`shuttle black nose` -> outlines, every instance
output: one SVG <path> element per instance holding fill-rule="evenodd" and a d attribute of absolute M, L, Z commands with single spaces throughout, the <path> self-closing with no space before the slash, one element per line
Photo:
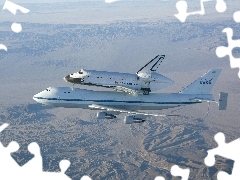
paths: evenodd
<path fill-rule="evenodd" d="M 68 82 L 76 84 L 82 84 L 83 82 L 83 78 L 76 78 L 72 77 L 69 75 L 65 76 L 63 79 L 67 82 Z"/>
<path fill-rule="evenodd" d="M 68 75 L 63 78 L 66 82 L 70 82 L 70 75 Z"/>

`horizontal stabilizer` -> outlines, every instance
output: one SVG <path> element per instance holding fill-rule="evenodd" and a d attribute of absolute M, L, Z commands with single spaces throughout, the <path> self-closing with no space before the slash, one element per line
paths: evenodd
<path fill-rule="evenodd" d="M 219 110 L 226 110 L 227 106 L 228 93 L 220 92 L 219 97 Z"/>

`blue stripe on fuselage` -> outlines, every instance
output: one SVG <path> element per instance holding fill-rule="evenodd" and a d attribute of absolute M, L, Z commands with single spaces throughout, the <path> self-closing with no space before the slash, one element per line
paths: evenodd
<path fill-rule="evenodd" d="M 196 102 L 153 102 L 137 101 L 124 101 L 108 100 L 91 100 L 75 99 L 65 99 L 51 98 L 35 97 L 33 98 L 39 99 L 50 100 L 69 101 L 67 102 L 72 101 L 85 101 L 100 102 L 109 102 L 114 103 L 112 102 L 119 103 L 146 103 L 151 104 L 149 103 L 158 104 L 191 104 L 202 103 L 198 101 Z"/>

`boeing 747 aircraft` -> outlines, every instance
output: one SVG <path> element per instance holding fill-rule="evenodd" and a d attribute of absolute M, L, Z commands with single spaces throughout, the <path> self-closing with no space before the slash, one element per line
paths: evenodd
<path fill-rule="evenodd" d="M 91 70 L 86 70 L 82 69 L 78 72 L 68 75 L 63 79 L 66 81 L 75 84 L 87 85 L 92 86 L 98 86 L 110 88 L 114 88 L 115 90 L 120 91 L 136 93 L 143 93 L 144 95 L 148 95 L 150 91 L 154 91 L 165 88 L 173 84 L 174 82 L 168 78 L 162 75 L 155 72 L 165 57 L 165 55 L 158 55 L 144 66 L 135 74 L 124 73 L 114 72 L 101 71 Z"/>
<path fill-rule="evenodd" d="M 168 116 L 166 115 L 148 114 L 143 112 L 139 112 L 136 110 L 159 110 L 168 108 L 172 108 L 185 105 L 190 105 L 200 103 L 206 101 L 210 102 L 211 101 L 216 102 L 211 92 L 212 89 L 221 71 L 220 69 L 212 69 L 202 76 L 196 80 L 184 89 L 177 93 L 152 93 L 147 96 L 141 95 L 143 94 L 134 95 L 131 93 L 125 93 L 113 91 L 95 91 L 83 89 L 76 88 L 62 87 L 50 87 L 43 91 L 35 95 L 34 95 L 33 99 L 38 102 L 47 105 L 55 106 L 56 107 L 94 109 L 101 110 L 97 115 L 98 119 L 110 118 L 108 119 L 114 118 L 121 113 L 128 113 L 124 120 L 125 124 L 140 123 L 145 121 L 147 117 L 152 116 Z M 227 105 L 227 93 L 220 93 L 219 108 L 221 110 L 225 110 Z"/>

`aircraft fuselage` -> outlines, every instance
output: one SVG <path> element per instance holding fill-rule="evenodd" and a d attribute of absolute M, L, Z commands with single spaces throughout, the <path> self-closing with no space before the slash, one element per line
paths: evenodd
<path fill-rule="evenodd" d="M 129 94 L 120 92 L 112 91 L 95 91 L 83 89 L 75 88 L 61 87 L 53 88 L 55 87 L 50 87 L 45 90 L 35 95 L 34 95 L 33 99 L 40 103 L 57 107 L 74 108 L 82 108 L 87 109 L 90 105 L 94 104 L 129 110 L 157 110 L 185 105 L 200 103 L 201 102 L 195 99 L 206 99 L 210 101 L 213 100 L 213 96 L 210 94 L 192 94 L 170 93 L 151 93 L 148 97 L 141 94 L 137 95 Z"/>
<path fill-rule="evenodd" d="M 160 74 L 153 72 L 150 74 L 140 74 L 143 76 L 140 76 L 136 74 L 125 73 L 113 72 L 102 71 L 90 70 L 85 70 L 81 69 L 80 71 L 66 76 L 64 80 L 71 83 L 92 86 L 100 86 L 110 88 L 118 86 L 120 86 L 124 87 L 138 91 L 146 90 L 153 91 L 165 88 L 175 83 L 170 79 Z"/>

